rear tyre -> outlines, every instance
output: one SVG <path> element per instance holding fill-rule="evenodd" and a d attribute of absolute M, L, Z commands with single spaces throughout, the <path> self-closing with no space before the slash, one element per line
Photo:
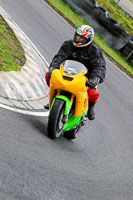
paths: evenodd
<path fill-rule="evenodd" d="M 55 99 L 55 101 L 51 111 L 50 112 L 48 123 L 47 132 L 48 130 L 48 137 L 52 138 L 50 139 L 55 139 L 59 137 L 62 133 L 62 129 L 64 125 L 63 120 L 65 105 L 64 107 L 65 103 L 63 100 L 59 99 Z"/>
<path fill-rule="evenodd" d="M 79 130 L 81 126 L 80 125 L 76 125 L 78 126 L 74 129 L 73 130 L 64 132 L 64 137 L 71 140 L 72 139 L 73 139 L 77 138 Z"/>

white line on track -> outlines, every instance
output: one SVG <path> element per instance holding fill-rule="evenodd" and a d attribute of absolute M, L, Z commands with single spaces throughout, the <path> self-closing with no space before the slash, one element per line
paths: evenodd
<path fill-rule="evenodd" d="M 3 108 L 4 108 L 11 111 L 23 114 L 27 115 L 38 116 L 48 116 L 49 115 L 49 111 L 47 112 L 36 112 L 24 110 L 19 109 L 11 107 L 6 105 L 0 104 L 0 107 Z"/>

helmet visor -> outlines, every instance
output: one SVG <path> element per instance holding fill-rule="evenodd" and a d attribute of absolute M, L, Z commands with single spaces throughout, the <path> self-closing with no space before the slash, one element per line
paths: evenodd
<path fill-rule="evenodd" d="M 77 43 L 85 44 L 87 42 L 87 38 L 83 37 L 85 36 L 80 35 L 77 33 L 75 33 L 74 38 L 74 42 Z"/>

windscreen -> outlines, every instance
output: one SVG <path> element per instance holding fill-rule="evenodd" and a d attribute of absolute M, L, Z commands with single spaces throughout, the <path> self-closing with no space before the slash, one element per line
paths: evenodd
<path fill-rule="evenodd" d="M 81 63 L 76 61 L 70 60 L 66 60 L 63 64 L 63 70 L 66 74 L 70 75 L 74 75 L 78 74 L 82 71 L 88 72 L 87 71 L 87 70 L 85 66 Z"/>

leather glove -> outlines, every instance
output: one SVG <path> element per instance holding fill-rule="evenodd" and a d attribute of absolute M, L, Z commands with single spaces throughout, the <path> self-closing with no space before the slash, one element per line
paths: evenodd
<path fill-rule="evenodd" d="M 50 78 L 51 78 L 51 76 L 52 72 L 48 71 L 46 76 Z"/>
<path fill-rule="evenodd" d="M 89 87 L 92 89 L 96 89 L 96 87 L 99 83 L 100 82 L 100 78 L 98 77 L 93 77 L 89 79 Z"/>

